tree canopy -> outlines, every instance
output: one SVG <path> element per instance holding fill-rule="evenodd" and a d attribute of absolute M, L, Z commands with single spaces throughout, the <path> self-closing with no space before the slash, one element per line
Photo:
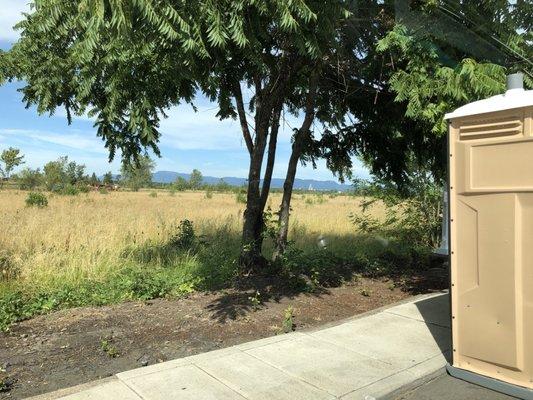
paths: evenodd
<path fill-rule="evenodd" d="M 395 2 L 385 2 L 373 28 L 376 40 L 365 54 L 363 76 L 374 84 L 375 90 L 360 97 L 350 99 L 354 124 L 341 133 L 342 142 L 355 149 L 356 154 L 362 157 L 376 176 L 394 181 L 400 185 L 409 185 L 409 172 L 414 164 L 429 169 L 437 180 L 446 176 L 445 137 L 447 129 L 444 114 L 466 103 L 505 92 L 505 74 L 521 71 L 525 72 L 525 82 L 529 89 L 533 87 L 533 63 L 532 18 L 533 6 L 527 1 L 460 2 L 454 0 L 409 2 L 400 0 Z"/>
<path fill-rule="evenodd" d="M 15 148 L 11 147 L 10 148 L 3 150 L 0 156 L 0 162 L 4 163 L 4 168 L 0 167 L 0 173 L 7 179 L 9 179 L 12 171 L 18 166 L 25 163 L 23 162 L 24 156 L 20 153 L 20 149 Z"/>
<path fill-rule="evenodd" d="M 138 158 L 136 162 L 129 163 L 124 161 L 121 170 L 121 181 L 128 187 L 137 192 L 139 189 L 150 185 L 152 181 L 152 177 L 155 167 L 154 161 L 149 156 L 145 155 Z"/>

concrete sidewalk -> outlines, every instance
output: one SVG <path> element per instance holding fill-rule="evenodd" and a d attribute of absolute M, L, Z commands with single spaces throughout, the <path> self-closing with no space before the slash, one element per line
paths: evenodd
<path fill-rule="evenodd" d="M 349 400 L 378 398 L 440 369 L 445 365 L 450 345 L 448 295 L 440 294 L 420 297 L 412 301 L 391 307 L 318 330 L 281 335 L 211 352 L 154 365 L 121 373 L 112 378 L 36 397 L 33 399 L 94 400 L 156 400 L 179 399 L 207 400 L 246 399 L 252 400 L 269 399 L 311 400 L 320 399 L 342 399 Z"/>

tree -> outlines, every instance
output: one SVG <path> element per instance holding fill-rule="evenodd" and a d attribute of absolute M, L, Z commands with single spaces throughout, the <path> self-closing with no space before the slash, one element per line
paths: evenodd
<path fill-rule="evenodd" d="M 174 186 L 177 191 L 183 191 L 187 190 L 190 186 L 188 181 L 184 178 L 182 176 L 178 176 L 176 179 L 175 183 L 174 181 Z"/>
<path fill-rule="evenodd" d="M 103 184 L 106 185 L 110 185 L 114 183 L 113 176 L 114 175 L 110 172 L 112 171 L 108 171 L 108 172 L 104 174 L 102 181 Z"/>
<path fill-rule="evenodd" d="M 98 186 L 100 183 L 100 181 L 94 172 L 93 173 L 89 180 L 89 184 L 93 186 Z"/>
<path fill-rule="evenodd" d="M 149 186 L 152 181 L 152 174 L 155 168 L 155 164 L 148 155 L 144 155 L 139 157 L 136 162 L 132 162 L 130 163 L 124 162 L 121 169 L 121 178 L 125 186 L 130 187 L 133 191 L 138 191 L 140 188 Z"/>
<path fill-rule="evenodd" d="M 200 189 L 201 186 L 203 182 L 203 177 L 202 173 L 198 170 L 197 169 L 193 169 L 189 179 L 189 185 L 191 189 L 196 190 Z"/>
<path fill-rule="evenodd" d="M 240 263 L 249 271 L 265 263 L 261 253 L 264 227 L 263 214 L 270 188 L 281 115 L 284 110 L 296 114 L 300 111 L 305 114 L 304 123 L 295 133 L 294 159 L 297 163 L 309 138 L 310 128 L 317 117 L 323 124 L 340 115 L 334 112 L 315 113 L 316 104 L 314 99 L 321 73 L 334 75 L 333 64 L 341 65 L 336 56 L 339 45 L 339 31 L 350 15 L 347 10 L 348 0 L 305 0 L 294 2 L 282 0 L 223 0 L 215 2 L 205 0 L 163 1 L 155 8 L 150 0 L 115 2 L 105 5 L 99 1 L 76 2 L 43 0 L 31 15 L 19 24 L 21 38 L 3 58 L 0 69 L 8 79 L 18 78 L 26 83 L 22 90 L 28 106 L 35 104 L 40 112 L 53 112 L 58 105 L 65 106 L 69 122 L 72 115 L 86 112 L 95 117 L 98 134 L 104 141 L 112 158 L 119 149 L 126 163 L 136 159 L 145 148 L 151 148 L 158 156 L 159 122 L 166 109 L 181 102 L 192 102 L 198 89 L 219 104 L 219 118 L 238 118 L 250 161 Z M 288 170 L 289 177 L 295 173 L 294 160 Z M 246 99 L 244 90 L 251 92 L 250 99 Z M 329 104 L 343 97 L 333 96 Z"/>
<path fill-rule="evenodd" d="M 64 170 L 68 180 L 68 183 L 72 185 L 88 180 L 85 175 L 85 165 L 81 164 L 77 164 L 74 160 L 69 162 L 66 162 L 64 166 Z"/>
<path fill-rule="evenodd" d="M 69 161 L 68 156 L 62 156 L 58 160 L 49 162 L 44 166 L 43 170 L 44 174 L 43 178 L 46 189 L 52 191 L 60 191 L 64 189 L 68 186 L 71 186 L 82 183 L 86 180 L 85 173 L 85 166 L 81 164 L 78 164 L 74 161 Z"/>
<path fill-rule="evenodd" d="M 0 167 L 0 171 L 5 179 L 9 179 L 13 169 L 20 165 L 24 163 L 23 158 L 24 160 L 24 155 L 20 154 L 20 150 L 12 147 L 2 151 L 0 155 L 0 161 L 4 164 L 4 168 Z"/>
<path fill-rule="evenodd" d="M 215 186 L 216 190 L 219 191 L 223 192 L 227 191 L 231 189 L 231 186 L 222 178 L 221 177 Z"/>
<path fill-rule="evenodd" d="M 319 156 L 325 158 L 330 169 L 338 173 L 341 180 L 350 174 L 353 155 L 362 158 L 377 178 L 394 182 L 402 192 L 408 192 L 413 183 L 413 169 L 429 169 L 437 183 L 442 182 L 446 175 L 446 125 L 443 119 L 445 113 L 465 103 L 504 92 L 505 73 L 526 70 L 526 85 L 532 86 L 531 73 L 533 50 L 531 18 L 533 7 L 529 2 L 483 2 L 481 6 L 471 2 L 422 0 L 418 2 L 362 0 L 351 4 L 350 10 L 354 16 L 341 32 L 342 49 L 352 51 L 354 56 L 338 56 L 338 67 L 335 75 L 322 74 L 315 102 L 327 101 L 335 96 L 344 96 L 348 106 L 344 123 L 327 125 L 318 141 L 307 135 L 305 149 L 293 137 L 293 151 L 289 164 L 279 216 L 280 228 L 277 237 L 277 254 L 283 251 L 286 244 L 292 183 L 298 159 L 295 153 L 301 152 L 299 161 L 312 161 Z M 328 96 L 319 96 L 325 81 L 330 87 Z"/>
<path fill-rule="evenodd" d="M 33 190 L 41 184 L 43 177 L 39 169 L 24 168 L 23 170 L 18 173 L 18 180 L 20 189 L 25 190 Z"/>
<path fill-rule="evenodd" d="M 46 164 L 43 169 L 43 178 L 46 189 L 50 191 L 58 191 L 64 188 L 65 185 L 69 182 L 69 178 L 66 172 L 66 166 L 68 162 L 68 157 L 61 157 L 55 161 L 51 161 Z"/>
<path fill-rule="evenodd" d="M 438 182 L 446 178 L 446 126 L 444 114 L 464 104 L 504 92 L 505 74 L 521 70 L 526 72 L 526 84 L 531 88 L 532 47 L 531 18 L 533 7 L 529 2 L 461 2 L 453 0 L 384 3 L 374 26 L 365 30 L 372 29 L 375 43 L 364 52 L 364 63 L 358 73 L 363 80 L 372 83 L 374 90 L 362 91 L 349 99 L 352 124 L 345 127 L 334 140 L 341 147 L 352 147 L 354 154 L 361 157 L 377 178 L 393 181 L 406 191 L 411 183 L 411 172 L 413 163 L 430 170 Z"/>

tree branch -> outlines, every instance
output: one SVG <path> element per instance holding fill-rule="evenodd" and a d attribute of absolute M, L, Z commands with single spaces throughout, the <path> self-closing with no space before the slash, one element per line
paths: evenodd
<path fill-rule="evenodd" d="M 234 95 L 236 102 L 237 109 L 240 123 L 243 135 L 249 154 L 251 155 L 253 151 L 253 143 L 252 138 L 248 124 L 246 116 L 241 88 L 239 82 L 234 83 Z"/>

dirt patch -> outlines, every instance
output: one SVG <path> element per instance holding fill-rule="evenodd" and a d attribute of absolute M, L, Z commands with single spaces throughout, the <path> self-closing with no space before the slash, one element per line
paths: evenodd
<path fill-rule="evenodd" d="M 446 286 L 446 278 L 433 279 L 426 276 L 401 283 L 401 288 L 391 280 L 362 278 L 339 287 L 319 290 L 313 293 L 293 293 L 273 282 L 263 282 L 252 289 L 246 284 L 230 290 L 208 293 L 198 293 L 180 300 L 156 300 L 145 302 L 134 302 L 97 308 L 81 308 L 62 311 L 39 317 L 14 325 L 9 333 L 0 333 L 0 376 L 7 384 L 4 392 L 0 392 L 0 399 L 19 399 L 103 378 L 122 371 L 225 347 L 282 333 L 284 312 L 290 305 L 294 311 L 295 330 L 301 330 L 353 316 L 406 298 L 416 293 L 442 289 Z"/>

